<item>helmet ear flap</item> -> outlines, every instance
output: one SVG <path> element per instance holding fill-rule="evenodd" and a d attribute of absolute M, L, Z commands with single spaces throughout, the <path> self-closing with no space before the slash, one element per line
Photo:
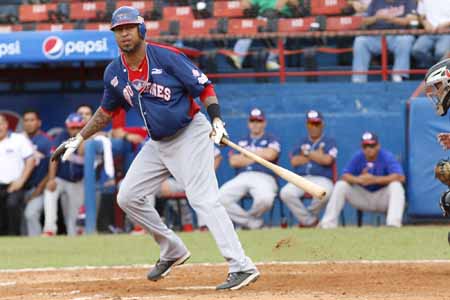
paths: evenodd
<path fill-rule="evenodd" d="M 138 25 L 138 28 L 140 36 L 144 41 L 146 37 L 146 27 L 145 22 L 142 22 L 142 23 Z"/>

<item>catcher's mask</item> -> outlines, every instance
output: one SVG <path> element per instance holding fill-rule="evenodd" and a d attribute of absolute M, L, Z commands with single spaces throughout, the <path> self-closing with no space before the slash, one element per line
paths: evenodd
<path fill-rule="evenodd" d="M 427 73 L 425 77 L 425 88 L 427 97 L 435 104 L 436 111 L 439 116 L 445 116 L 450 106 L 450 59 L 446 59 L 439 62 L 430 68 Z"/>

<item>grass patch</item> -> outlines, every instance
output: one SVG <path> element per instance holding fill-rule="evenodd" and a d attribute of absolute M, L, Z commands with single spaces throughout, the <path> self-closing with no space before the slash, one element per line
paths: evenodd
<path fill-rule="evenodd" d="M 449 259 L 450 249 L 447 239 L 449 226 L 408 226 L 400 229 L 383 227 L 350 227 L 331 230 L 307 229 L 278 229 L 247 231 L 240 231 L 239 236 L 246 252 L 255 262 L 270 261 L 297 261 L 334 260 L 390 260 Z M 125 265 L 154 263 L 159 256 L 159 248 L 149 236 L 115 235 L 89 235 L 91 236 L 42 238 L 4 237 L 0 238 L 0 269 L 76 266 Z M 210 233 L 196 232 L 194 233 L 181 233 L 180 236 L 193 254 L 190 262 L 224 262 Z"/>

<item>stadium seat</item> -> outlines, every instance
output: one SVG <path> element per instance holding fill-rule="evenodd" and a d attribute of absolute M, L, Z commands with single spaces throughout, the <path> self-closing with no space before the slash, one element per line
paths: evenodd
<path fill-rule="evenodd" d="M 106 6 L 106 2 L 102 1 L 94 2 L 90 1 L 92 2 L 72 3 L 70 5 L 70 12 L 69 16 L 71 20 L 97 20 L 100 12 L 106 12 L 107 8 Z"/>
<path fill-rule="evenodd" d="M 191 7 L 189 6 L 183 6 L 175 7 L 173 6 L 163 7 L 163 16 L 164 20 L 193 20 L 194 18 L 193 12 Z"/>
<path fill-rule="evenodd" d="M 73 30 L 75 26 L 74 25 L 73 23 L 54 24 L 52 23 L 40 23 L 36 25 L 36 30 L 39 31 L 58 31 L 69 30 Z"/>
<path fill-rule="evenodd" d="M 5 33 L 21 31 L 23 30 L 22 25 L 18 24 L 14 24 L 16 25 L 0 25 L 0 33 Z"/>
<path fill-rule="evenodd" d="M 348 17 L 328 17 L 326 21 L 326 30 L 334 31 L 351 30 L 357 30 L 361 28 L 362 24 L 362 17 L 360 16 L 350 16 Z"/>
<path fill-rule="evenodd" d="M 285 33 L 290 32 L 304 32 L 309 30 L 310 28 L 311 23 L 315 22 L 315 17 L 309 17 L 305 18 L 285 19 L 279 19 L 278 24 L 278 31 L 281 32 Z"/>
<path fill-rule="evenodd" d="M 313 0 L 315 1 L 311 1 L 311 15 L 338 15 L 342 14 L 342 9 L 347 6 L 347 1 L 345 0 Z"/>
<path fill-rule="evenodd" d="M 228 34 L 240 35 L 245 34 L 255 34 L 259 32 L 259 27 L 264 26 L 266 26 L 267 22 L 267 20 L 263 19 L 230 19 L 228 23 L 228 28 L 227 30 Z"/>
<path fill-rule="evenodd" d="M 216 29 L 217 27 L 218 20 L 216 19 L 201 19 L 197 20 L 186 20 L 180 21 L 180 30 L 179 34 L 182 36 L 193 36 L 206 35 L 210 33 L 212 29 Z"/>
<path fill-rule="evenodd" d="M 169 27 L 170 21 L 166 20 L 161 20 L 163 21 L 149 21 L 145 22 L 147 31 L 147 36 L 157 36 L 161 35 L 162 32 L 167 32 L 169 31 Z"/>
<path fill-rule="evenodd" d="M 217 18 L 224 17 L 243 17 L 244 13 L 244 11 L 242 7 L 241 1 L 215 1 L 214 4 L 213 12 L 213 16 Z"/>
<path fill-rule="evenodd" d="M 110 23 L 86 23 L 84 27 L 84 29 L 89 30 L 105 31 L 109 31 L 111 26 Z"/>
<path fill-rule="evenodd" d="M 58 10 L 57 9 L 57 4 L 36 4 L 34 5 L 24 4 L 19 6 L 19 21 L 22 22 L 36 22 L 47 21 L 49 18 L 49 12 Z"/>
<path fill-rule="evenodd" d="M 144 15 L 153 9 L 154 6 L 152 1 L 117 1 L 116 4 L 116 8 L 123 6 L 130 6 L 135 8 L 139 10 L 142 16 L 143 15 Z"/>

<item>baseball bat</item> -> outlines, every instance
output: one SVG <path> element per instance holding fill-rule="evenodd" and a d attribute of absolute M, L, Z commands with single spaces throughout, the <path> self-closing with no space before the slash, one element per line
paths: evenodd
<path fill-rule="evenodd" d="M 326 190 L 320 186 L 310 181 L 305 178 L 286 169 L 270 162 L 261 157 L 254 153 L 243 148 L 231 141 L 227 138 L 223 137 L 221 141 L 224 144 L 232 148 L 258 163 L 271 170 L 276 174 L 287 181 L 295 185 L 310 194 L 315 198 L 322 200 L 326 195 Z"/>

